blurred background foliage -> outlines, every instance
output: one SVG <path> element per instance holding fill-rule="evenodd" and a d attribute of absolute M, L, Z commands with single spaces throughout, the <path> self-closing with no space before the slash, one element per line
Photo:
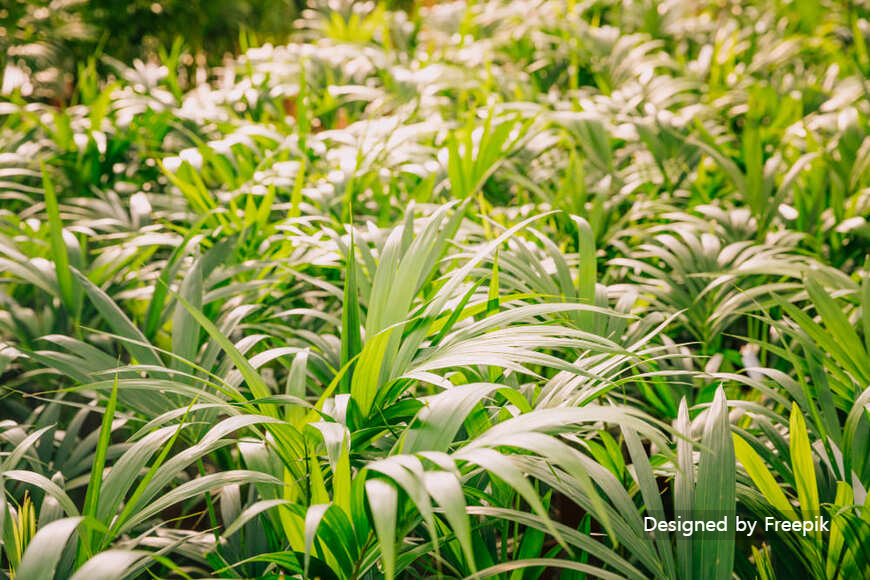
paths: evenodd
<path fill-rule="evenodd" d="M 65 99 L 71 95 L 78 75 L 77 66 L 96 56 L 106 55 L 128 64 L 136 60 L 154 60 L 181 38 L 186 52 L 186 64 L 193 65 L 198 56 L 199 65 L 218 64 L 226 55 L 241 52 L 251 40 L 280 43 L 288 38 L 302 5 L 300 0 L 8 0 L 0 4 L 0 67 L 4 95 L 19 87 L 23 96 L 50 99 Z"/>

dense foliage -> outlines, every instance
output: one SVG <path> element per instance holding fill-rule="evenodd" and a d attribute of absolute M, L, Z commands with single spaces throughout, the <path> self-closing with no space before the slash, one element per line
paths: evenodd
<path fill-rule="evenodd" d="M 298 20 L 293 44 L 251 48 L 223 67 L 187 76 L 182 43 L 130 68 L 117 59 L 80 61 L 69 101 L 22 94 L 25 78 L 0 104 L 0 578 L 295 577 L 362 578 L 858 578 L 870 576 L 870 533 L 868 411 L 870 403 L 870 109 L 867 4 L 804 1 L 755 3 L 532 0 L 422 6 L 407 14 L 367 3 L 314 5 Z M 733 513 L 747 520 L 828 518 L 831 533 L 697 534 L 644 531 L 643 517 L 695 519 Z"/>

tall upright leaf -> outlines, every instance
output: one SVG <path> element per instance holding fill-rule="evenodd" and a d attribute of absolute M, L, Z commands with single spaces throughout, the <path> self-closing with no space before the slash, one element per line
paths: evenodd
<path fill-rule="evenodd" d="M 702 515 L 714 515 L 718 518 L 725 517 L 729 518 L 728 529 L 733 531 L 736 502 L 736 488 L 735 457 L 728 416 L 727 403 L 724 389 L 720 386 L 716 391 L 713 401 L 708 410 L 702 441 L 702 450 L 699 463 L 694 506 L 696 519 L 702 519 Z M 694 547 L 693 562 L 695 578 L 706 578 L 722 580 L 731 580 L 733 571 L 735 545 L 733 535 L 727 533 L 725 538 L 718 532 L 705 529 L 693 537 Z"/>
<path fill-rule="evenodd" d="M 71 273 L 68 251 L 64 240 L 63 223 L 60 216 L 59 205 L 53 183 L 43 162 L 40 160 L 46 208 L 49 222 L 49 238 L 52 257 L 61 299 L 64 306 L 73 317 L 77 319 L 81 306 L 81 291 Z"/>

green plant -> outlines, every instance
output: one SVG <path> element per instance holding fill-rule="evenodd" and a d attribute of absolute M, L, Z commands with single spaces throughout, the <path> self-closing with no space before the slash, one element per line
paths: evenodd
<path fill-rule="evenodd" d="M 100 3 L 21 3 L 0 9 L 3 82 L 0 133 L 0 578 L 296 577 L 365 580 L 384 578 L 844 578 L 870 574 L 867 500 L 870 302 L 867 266 L 870 148 L 866 9 L 839 3 L 702 3 L 691 8 L 640 2 L 547 0 L 533 5 L 494 0 L 482 3 L 418 4 L 398 12 L 381 3 L 311 3 L 295 22 L 250 3 L 135 3 L 123 14 Z M 757 522 L 828 517 L 831 533 L 768 532 L 722 537 L 645 530 L 645 519 L 711 519 L 725 516 Z M 85 36 L 89 23 L 144 37 L 132 47 L 124 34 Z"/>

